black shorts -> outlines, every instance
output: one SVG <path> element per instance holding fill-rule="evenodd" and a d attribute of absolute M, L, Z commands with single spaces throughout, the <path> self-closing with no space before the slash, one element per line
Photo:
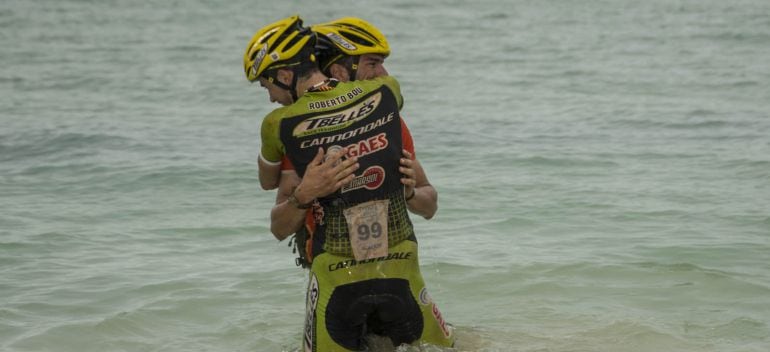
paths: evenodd
<path fill-rule="evenodd" d="M 389 256 L 358 262 L 350 258 L 323 253 L 313 259 L 308 288 L 303 351 L 361 351 L 367 349 L 365 335 L 372 334 L 388 337 L 395 346 L 417 342 L 449 347 L 454 344 L 454 335 L 451 328 L 444 320 L 438 308 L 427 292 L 419 268 L 416 242 L 407 240 L 389 248 Z"/>

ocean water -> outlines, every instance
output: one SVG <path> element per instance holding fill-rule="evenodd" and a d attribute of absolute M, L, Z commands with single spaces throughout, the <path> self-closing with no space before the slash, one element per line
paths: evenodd
<path fill-rule="evenodd" d="M 249 38 L 262 25 L 298 12 L 311 24 L 349 15 L 367 18 L 387 34 L 393 50 L 385 66 L 400 80 L 406 101 L 403 113 L 415 139 L 417 154 L 439 194 L 439 213 L 430 221 L 413 216 L 421 246 L 422 271 L 431 293 L 460 337 L 455 351 L 665 351 L 762 352 L 770 350 L 770 4 L 764 0 L 618 0 L 340 1 L 331 5 L 317 1 L 3 0 L 0 11 L 0 351 L 297 351 L 301 339 L 306 278 L 286 242 L 278 243 L 269 232 L 269 212 L 275 193 L 260 190 L 256 172 L 259 122 L 273 107 L 264 91 L 244 79 L 240 61 Z M 429 345 L 400 350 L 443 351 Z"/>

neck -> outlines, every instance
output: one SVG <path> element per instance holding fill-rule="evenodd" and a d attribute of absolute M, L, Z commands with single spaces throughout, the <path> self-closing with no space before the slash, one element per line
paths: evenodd
<path fill-rule="evenodd" d="M 296 88 L 298 97 L 300 97 L 310 88 L 316 85 L 320 84 L 326 80 L 327 80 L 327 76 L 320 72 L 315 72 L 305 79 L 299 79 L 297 83 L 297 87 Z"/>

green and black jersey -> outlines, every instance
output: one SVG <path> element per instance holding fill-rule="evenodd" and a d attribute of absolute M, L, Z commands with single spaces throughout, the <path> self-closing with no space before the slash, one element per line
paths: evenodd
<path fill-rule="evenodd" d="M 312 249 L 314 255 L 329 251 L 339 255 L 351 255 L 347 223 L 342 213 L 344 209 L 370 200 L 389 199 L 388 220 L 388 241 L 390 247 L 414 235 L 403 197 L 403 186 L 400 182 L 401 175 L 399 171 L 403 145 L 402 134 L 402 123 L 399 112 L 403 102 L 398 83 L 394 78 L 387 76 L 372 80 L 340 83 L 332 90 L 307 92 L 293 104 L 276 110 L 265 118 L 262 127 L 262 157 L 271 162 L 279 162 L 285 153 L 301 178 L 320 147 L 326 151 L 338 149 L 348 157 L 358 157 L 359 169 L 353 181 L 336 192 L 319 200 L 321 216 L 316 218 Z"/>

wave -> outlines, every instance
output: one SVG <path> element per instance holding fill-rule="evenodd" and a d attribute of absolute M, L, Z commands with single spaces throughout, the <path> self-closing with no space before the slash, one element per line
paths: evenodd
<path fill-rule="evenodd" d="M 57 160 L 68 157 L 77 157 L 96 154 L 101 150 L 123 150 L 127 148 L 135 148 L 143 146 L 134 139 L 116 135 L 79 133 L 67 132 L 62 133 L 50 130 L 33 133 L 24 133 L 16 135 L 0 135 L 0 161 L 9 162 L 20 160 L 25 161 L 34 158 Z"/>
<path fill-rule="evenodd" d="M 747 128 L 751 126 L 744 123 L 719 119 L 697 120 L 691 119 L 675 119 L 671 121 L 639 120 L 633 119 L 617 119 L 610 122 L 611 124 L 626 127 L 652 129 L 672 129 L 677 130 L 708 129 L 712 129 L 728 127 L 742 127 Z M 688 116 L 714 116 L 716 112 L 705 110 L 694 110 L 688 113 Z"/>

